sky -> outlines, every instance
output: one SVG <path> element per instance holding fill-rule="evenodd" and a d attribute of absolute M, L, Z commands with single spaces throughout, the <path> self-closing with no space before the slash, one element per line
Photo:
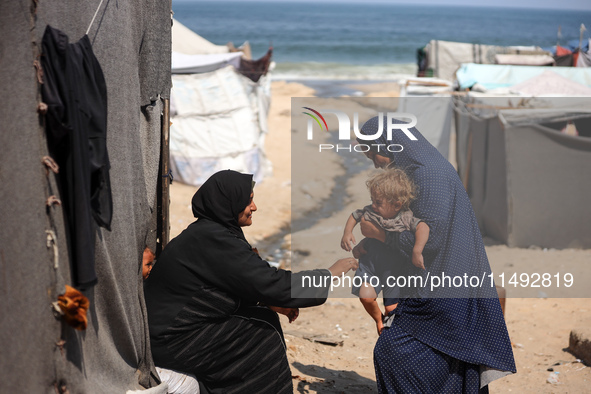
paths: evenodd
<path fill-rule="evenodd" d="M 446 5 L 457 6 L 472 6 L 522 8 L 570 9 L 591 11 L 591 0 L 497 0 L 415 0 L 341 0 L 258 0 L 278 3 L 285 2 L 305 2 L 349 3 L 379 3 L 402 4 Z M 198 2 L 204 0 L 178 0 L 181 1 L 187 1 Z M 254 1 L 252 0 L 226 0 L 229 1 Z M 591 21 L 588 22 L 591 26 Z"/>

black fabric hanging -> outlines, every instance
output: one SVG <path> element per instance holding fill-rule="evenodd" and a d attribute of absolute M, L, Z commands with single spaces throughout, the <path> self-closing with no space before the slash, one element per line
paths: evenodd
<path fill-rule="evenodd" d="M 42 97 L 48 108 L 46 119 L 46 130 L 49 152 L 60 167 L 58 181 L 67 224 L 68 240 L 73 283 L 77 287 L 86 287 L 94 285 L 97 281 L 94 259 L 95 255 L 95 224 L 110 230 L 112 214 L 112 200 L 109 173 L 110 167 L 106 143 L 107 121 L 107 96 L 105 79 L 101 68 L 92 50 L 87 34 L 76 43 L 70 44 L 68 36 L 61 31 L 47 26 L 43 37 L 41 62 L 44 74 L 44 82 L 42 86 Z"/>

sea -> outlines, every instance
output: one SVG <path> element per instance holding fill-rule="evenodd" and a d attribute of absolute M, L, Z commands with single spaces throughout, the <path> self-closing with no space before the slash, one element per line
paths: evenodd
<path fill-rule="evenodd" d="M 212 43 L 223 45 L 231 41 L 236 47 L 248 40 L 255 59 L 264 55 L 269 47 L 273 46 L 273 59 L 275 66 L 272 72 L 272 80 L 305 81 L 395 81 L 401 76 L 417 74 L 417 50 L 433 40 L 442 40 L 508 46 L 539 46 L 547 49 L 558 43 L 565 47 L 569 42 L 578 45 L 581 23 L 591 28 L 591 10 L 522 9 L 508 8 L 470 7 L 372 3 L 368 1 L 339 3 L 331 2 L 308 2 L 206 1 L 172 0 L 173 17 Z M 589 41 L 589 31 L 583 31 L 584 42 Z"/>

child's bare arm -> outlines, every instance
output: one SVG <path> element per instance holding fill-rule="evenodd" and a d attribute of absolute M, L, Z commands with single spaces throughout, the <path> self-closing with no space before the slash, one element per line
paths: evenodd
<path fill-rule="evenodd" d="M 425 246 L 428 240 L 430 230 L 428 225 L 424 222 L 420 222 L 417 226 L 415 234 L 415 242 L 412 255 L 412 262 L 415 266 L 424 270 L 425 268 L 424 263 L 424 259 L 422 254 Z"/>
<path fill-rule="evenodd" d="M 345 225 L 344 232 L 341 242 L 341 248 L 347 251 L 351 251 L 356 242 L 355 238 L 352 232 L 357 222 L 351 213 Z"/>

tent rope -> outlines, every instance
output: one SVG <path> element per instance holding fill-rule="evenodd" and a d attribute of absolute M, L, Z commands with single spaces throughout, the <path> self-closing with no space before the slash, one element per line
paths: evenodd
<path fill-rule="evenodd" d="M 88 35 L 89 32 L 100 9 L 104 0 L 101 0 L 96 10 L 88 28 L 85 34 Z"/>
<path fill-rule="evenodd" d="M 56 238 L 55 232 L 51 230 L 46 230 L 47 237 L 47 241 L 46 245 L 48 249 L 49 248 L 53 247 L 54 267 L 57 270 L 59 267 L 59 251 L 57 243 Z"/>

